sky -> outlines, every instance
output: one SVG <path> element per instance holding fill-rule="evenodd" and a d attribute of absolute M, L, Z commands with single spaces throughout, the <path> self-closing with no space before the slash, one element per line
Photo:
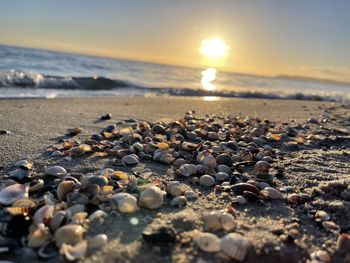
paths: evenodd
<path fill-rule="evenodd" d="M 114 0 L 62 0 L 58 1 L 48 0 L 0 0 L 0 43 L 5 44 L 112 57 L 204 68 L 214 66 L 224 70 L 245 73 L 265 75 L 275 75 L 282 74 L 310 76 L 345 81 L 350 81 L 350 0 L 290 0 L 179 0 L 175 1 L 165 0 L 124 1 Z M 230 49 L 227 57 L 218 64 L 212 63 L 204 58 L 199 51 L 202 41 L 212 37 L 220 37 Z"/>

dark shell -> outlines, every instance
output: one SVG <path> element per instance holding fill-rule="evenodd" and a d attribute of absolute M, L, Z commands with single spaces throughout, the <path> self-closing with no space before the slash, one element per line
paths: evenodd
<path fill-rule="evenodd" d="M 250 184 L 246 183 L 238 183 L 234 185 L 233 185 L 231 189 L 235 192 L 239 194 L 241 194 L 245 191 L 248 191 L 253 193 L 258 196 L 259 196 L 260 192 L 260 190 L 256 187 Z"/>
<path fill-rule="evenodd" d="M 160 228 L 155 230 L 147 229 L 143 231 L 142 235 L 144 240 L 149 243 L 159 245 L 165 245 L 170 244 L 175 242 L 176 238 L 176 233 L 174 229 L 170 227 L 162 227 Z"/>

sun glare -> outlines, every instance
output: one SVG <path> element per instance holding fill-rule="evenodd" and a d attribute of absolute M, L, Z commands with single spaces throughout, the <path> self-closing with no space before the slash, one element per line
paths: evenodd
<path fill-rule="evenodd" d="M 203 40 L 200 48 L 199 51 L 202 56 L 212 58 L 223 58 L 227 57 L 230 47 L 221 39 L 217 37 L 212 37 L 214 38 L 205 39 Z"/>

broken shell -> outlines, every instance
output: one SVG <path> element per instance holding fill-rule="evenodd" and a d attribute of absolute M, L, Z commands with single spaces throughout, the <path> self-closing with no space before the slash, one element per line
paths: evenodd
<path fill-rule="evenodd" d="M 139 160 L 137 156 L 138 155 L 132 154 L 128 155 L 127 155 L 122 158 L 121 161 L 127 165 L 134 165 L 139 163 Z"/>
<path fill-rule="evenodd" d="M 191 164 L 184 164 L 180 166 L 179 170 L 178 170 L 181 175 L 187 177 L 191 176 L 192 175 L 196 174 L 197 170 L 195 165 Z"/>
<path fill-rule="evenodd" d="M 179 196 L 175 197 L 175 198 L 171 200 L 170 204 L 171 206 L 182 207 L 186 205 L 187 204 L 187 200 L 185 196 Z"/>
<path fill-rule="evenodd" d="M 266 175 L 268 174 L 271 167 L 271 166 L 268 162 L 264 161 L 259 161 L 255 164 L 254 169 L 255 173 L 259 175 Z"/>
<path fill-rule="evenodd" d="M 104 246 L 108 243 L 108 237 L 104 234 L 101 234 L 97 235 L 88 240 L 88 247 L 92 249 L 96 250 Z"/>
<path fill-rule="evenodd" d="M 263 197 L 271 199 L 281 199 L 282 197 L 282 195 L 280 191 L 272 187 L 266 187 L 260 192 Z"/>
<path fill-rule="evenodd" d="M 63 243 L 60 248 L 60 254 L 65 256 L 65 258 L 69 261 L 75 261 L 83 258 L 84 257 L 87 250 L 87 241 L 85 240 L 83 240 L 73 246 L 68 244 Z"/>
<path fill-rule="evenodd" d="M 203 186 L 209 187 L 215 184 L 215 180 L 212 176 L 208 175 L 202 175 L 199 179 L 199 184 Z"/>
<path fill-rule="evenodd" d="M 174 197 L 182 195 L 182 194 L 184 191 L 181 186 L 180 182 L 176 181 L 172 181 L 168 183 L 166 187 L 166 192 L 172 196 Z"/>
<path fill-rule="evenodd" d="M 75 187 L 75 182 L 68 180 L 70 181 L 63 181 L 58 185 L 57 190 L 57 195 L 59 200 L 61 201 L 65 201 L 67 193 L 73 192 L 73 191 Z"/>
<path fill-rule="evenodd" d="M 222 238 L 221 239 L 221 250 L 231 258 L 241 262 L 244 261 L 247 251 L 250 245 L 249 241 L 247 239 L 240 235 L 236 233 L 232 233 L 228 234 Z"/>
<path fill-rule="evenodd" d="M 142 192 L 141 192 L 139 201 L 140 205 L 140 206 L 144 206 L 151 209 L 156 209 L 160 207 L 163 203 L 164 199 L 164 195 L 167 194 L 159 188 L 155 186 L 153 186 L 146 189 Z"/>
<path fill-rule="evenodd" d="M 83 239 L 85 235 L 86 231 L 82 226 L 70 224 L 68 225 L 63 226 L 56 231 L 54 236 L 55 238 L 57 248 L 58 247 L 62 247 L 60 246 L 64 243 L 70 245 L 74 245 L 83 240 Z"/>
<path fill-rule="evenodd" d="M 125 213 L 133 213 L 139 210 L 139 208 L 137 204 L 137 198 L 130 194 L 126 193 L 119 193 L 115 195 L 114 195 L 111 200 L 112 205 L 115 205 L 113 204 L 117 203 L 118 209 L 120 212 Z"/>
<path fill-rule="evenodd" d="M 13 184 L 4 188 L 0 191 L 0 203 L 4 205 L 11 205 L 17 200 L 23 198 L 28 198 L 28 196 L 29 186 L 24 184 L 19 184 L 15 183 L 17 184 Z"/>
<path fill-rule="evenodd" d="M 15 166 L 20 168 L 23 169 L 28 170 L 32 170 L 33 168 L 33 162 L 31 161 L 25 160 L 21 160 L 17 162 L 16 161 Z"/>
<path fill-rule="evenodd" d="M 52 237 L 48 228 L 46 227 L 44 228 L 39 228 L 35 229 L 32 233 L 29 234 L 28 239 L 28 246 L 34 248 L 38 248 L 44 245 L 47 241 L 51 239 Z"/>
<path fill-rule="evenodd" d="M 216 252 L 220 251 L 221 246 L 220 245 L 220 240 L 216 235 L 211 233 L 203 232 L 204 233 L 200 233 L 196 238 L 195 236 L 195 241 L 197 245 L 202 251 L 207 252 Z"/>
<path fill-rule="evenodd" d="M 63 177 L 68 174 L 67 173 L 66 169 L 60 166 L 55 166 L 51 167 L 46 170 L 46 174 L 57 177 Z"/>

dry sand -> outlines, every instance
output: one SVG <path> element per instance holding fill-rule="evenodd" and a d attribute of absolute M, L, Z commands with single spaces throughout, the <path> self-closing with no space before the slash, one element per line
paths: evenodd
<path fill-rule="evenodd" d="M 69 162 L 59 158 L 52 158 L 46 151 L 49 145 L 57 143 L 63 137 L 67 128 L 79 126 L 83 129 L 82 139 L 104 127 L 122 120 L 133 118 L 139 120 L 152 121 L 181 118 L 186 111 L 195 110 L 198 117 L 206 114 L 256 116 L 274 121 L 304 124 L 307 119 L 313 117 L 319 120 L 327 116 L 328 122 L 321 125 L 332 129 L 337 128 L 348 129 L 350 122 L 349 107 L 329 103 L 281 100 L 235 99 L 224 99 L 217 101 L 205 101 L 193 98 L 173 98 L 161 97 L 149 98 L 135 97 L 133 98 L 93 98 L 38 100 L 0 100 L 0 130 L 8 130 L 13 133 L 9 135 L 0 135 L 0 175 L 4 176 L 14 169 L 13 164 L 20 159 L 27 158 L 33 159 L 37 170 L 43 170 L 44 166 L 61 165 L 72 173 L 96 173 L 107 167 L 116 168 L 111 165 L 111 159 L 95 159 L 80 157 Z M 316 210 L 325 210 L 344 232 L 350 232 L 350 200 L 341 196 L 342 192 L 349 184 L 350 160 L 349 145 L 348 132 L 338 134 L 341 138 L 334 141 L 325 140 L 323 145 L 286 149 L 286 155 L 282 158 L 274 161 L 274 167 L 285 167 L 284 177 L 275 180 L 276 187 L 292 186 L 294 190 L 308 196 L 309 200 L 304 204 L 294 207 L 283 200 L 267 202 L 263 205 L 252 203 L 234 207 L 237 226 L 234 231 L 243 234 L 252 241 L 253 245 L 246 258 L 246 262 L 305 262 L 312 252 L 322 249 L 333 255 L 333 262 L 350 262 L 336 250 L 336 240 L 340 234 L 327 231 L 314 221 L 313 215 Z M 176 177 L 189 188 L 193 187 L 199 195 L 197 201 L 189 202 L 186 208 L 172 208 L 168 205 L 163 205 L 161 209 L 154 211 L 143 209 L 131 216 L 115 213 L 107 218 L 103 225 L 96 224 L 90 225 L 89 234 L 106 233 L 110 240 L 109 244 L 98 251 L 86 257 L 85 262 L 216 262 L 228 261 L 219 253 L 201 253 L 188 236 L 195 229 L 202 230 L 203 226 L 200 216 L 208 211 L 225 209 L 232 201 L 227 194 L 191 185 L 190 180 Z M 143 242 L 141 232 L 146 228 L 161 225 L 174 226 L 178 233 L 178 239 L 173 246 L 151 246 Z M 139 165 L 138 169 L 148 167 L 155 171 L 158 176 L 168 181 L 174 178 L 167 166 L 148 162 Z M 19 260 L 19 256 L 26 252 L 32 261 L 37 260 L 31 251 L 18 250 L 10 254 L 0 254 L 0 259 Z M 99 116 L 107 113 L 112 113 L 112 119 L 107 121 L 98 121 Z M 138 224 L 134 225 L 129 220 L 133 217 L 138 219 Z M 131 168 L 127 167 L 122 169 L 129 172 Z M 220 237 L 224 233 L 216 232 Z M 288 235 L 292 230 L 293 236 Z"/>

